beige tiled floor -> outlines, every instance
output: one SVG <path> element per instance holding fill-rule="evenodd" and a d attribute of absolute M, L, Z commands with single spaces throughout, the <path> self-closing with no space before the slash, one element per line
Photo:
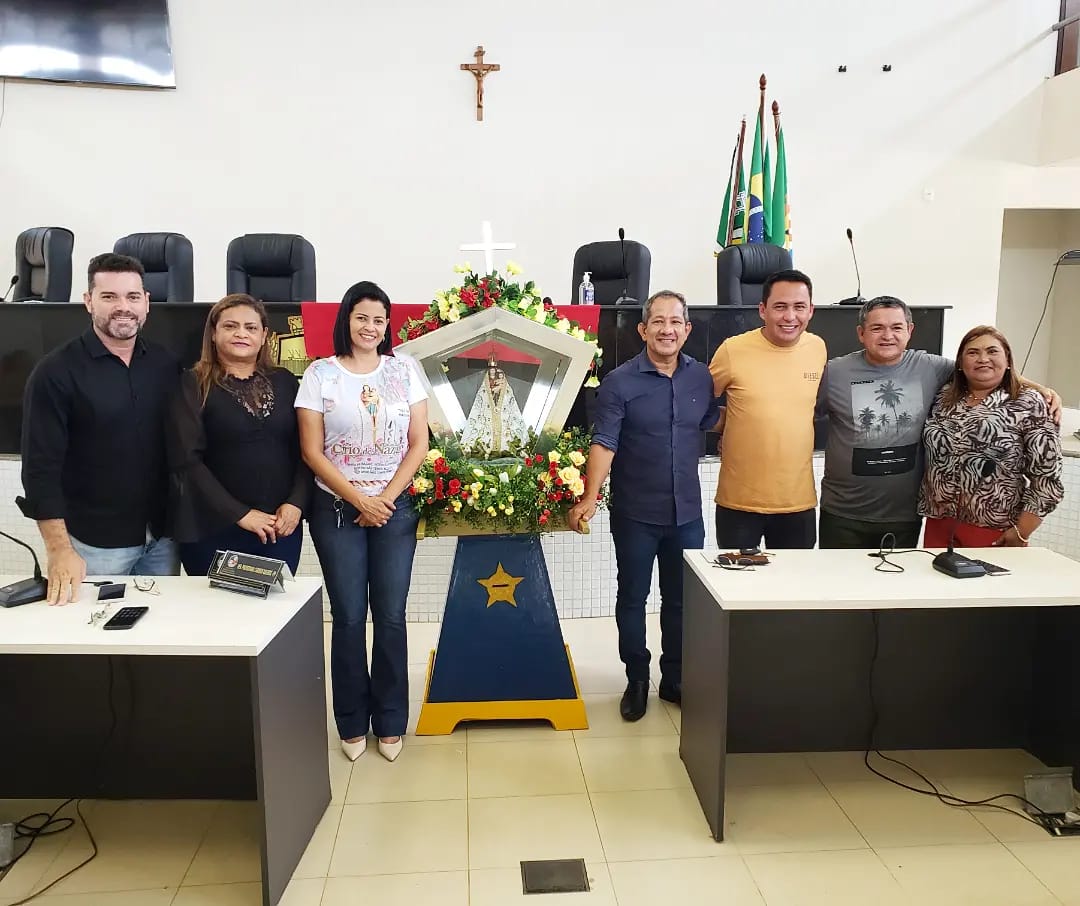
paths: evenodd
<path fill-rule="evenodd" d="M 407 906 L 497 906 L 522 901 L 519 862 L 524 859 L 585 858 L 591 892 L 528 898 L 528 903 L 607 906 L 713 906 L 895 906 L 996 906 L 1063 903 L 1080 906 L 1080 839 L 1055 840 L 1016 818 L 983 809 L 962 812 L 897 788 L 867 773 L 860 753 L 740 755 L 729 758 L 726 841 L 713 842 L 678 755 L 679 710 L 652 697 L 645 719 L 628 725 L 616 713 L 624 682 L 611 620 L 576 620 L 563 623 L 589 712 L 590 730 L 560 733 L 543 724 L 462 727 L 449 737 L 408 738 L 402 758 L 389 765 L 373 749 L 352 765 L 337 750 L 330 717 L 328 751 L 333 798 L 282 901 L 283 906 L 350 906 L 357 903 L 392 903 Z M 99 842 L 99 858 L 34 901 L 46 906 L 253 906 L 261 902 L 255 810 L 251 804 L 204 802 L 91 802 L 83 808 Z M 903 758 L 956 795 L 972 798 L 1022 790 L 1021 776 L 1033 763 L 1024 752 L 906 752 Z M 0 906 L 7 906 L 62 874 L 90 851 L 81 827 L 40 842 L 0 884 Z M 437 625 L 410 625 L 414 723 L 428 651 L 437 638 Z M 0 801 L 0 821 L 36 811 L 39 803 Z M 651 617 L 650 636 L 658 639 L 656 620 Z"/>

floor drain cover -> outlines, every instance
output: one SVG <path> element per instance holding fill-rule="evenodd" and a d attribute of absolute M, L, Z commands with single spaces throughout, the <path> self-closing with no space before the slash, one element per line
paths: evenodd
<path fill-rule="evenodd" d="M 520 862 L 524 894 L 536 894 L 570 892 L 586 892 L 590 890 L 584 859 L 568 859 L 566 860 L 541 860 Z"/>

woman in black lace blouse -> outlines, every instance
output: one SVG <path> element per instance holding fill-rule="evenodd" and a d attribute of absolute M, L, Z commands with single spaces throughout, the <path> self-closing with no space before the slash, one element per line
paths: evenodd
<path fill-rule="evenodd" d="M 1007 338 L 994 327 L 985 325 L 971 329 L 961 341 L 953 380 L 942 388 L 926 421 L 923 437 L 927 461 L 919 499 L 919 514 L 927 517 L 924 539 L 924 547 L 946 547 L 951 539 L 963 547 L 1026 546 L 1033 533 L 1063 498 L 1062 469 L 1059 435 L 1042 394 L 1020 384 Z"/>
<path fill-rule="evenodd" d="M 302 544 L 301 516 L 308 500 L 311 474 L 301 458 L 294 404 L 299 381 L 289 371 L 273 366 L 269 360 L 267 314 L 262 304 L 246 294 L 232 294 L 212 307 L 205 326 L 200 361 L 183 375 L 168 427 L 170 457 L 176 498 L 175 537 L 180 542 L 182 564 L 189 575 L 206 575 L 216 550 L 231 550 L 282 559 L 296 572 Z"/>

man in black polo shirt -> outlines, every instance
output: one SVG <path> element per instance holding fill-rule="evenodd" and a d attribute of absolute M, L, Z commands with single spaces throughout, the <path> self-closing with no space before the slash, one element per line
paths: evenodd
<path fill-rule="evenodd" d="M 48 555 L 48 603 L 75 601 L 85 575 L 168 575 L 180 572 L 177 546 L 166 534 L 167 471 L 164 444 L 164 418 L 168 401 L 179 381 L 180 365 L 169 351 L 138 336 L 148 314 L 149 298 L 143 286 L 143 266 L 128 256 L 104 253 L 91 260 L 88 270 L 89 291 L 83 295 L 92 325 L 85 333 L 46 355 L 32 372 L 25 389 L 22 437 L 22 480 L 26 497 L 18 500 L 24 515 L 37 521 Z"/>
<path fill-rule="evenodd" d="M 720 414 L 708 367 L 681 352 L 692 327 L 684 296 L 667 290 L 654 294 L 645 304 L 638 330 L 646 349 L 605 376 L 597 396 L 595 422 L 587 465 L 585 495 L 568 513 L 568 525 L 575 530 L 595 513 L 597 494 L 611 472 L 611 527 L 617 562 L 616 616 L 620 656 L 626 667 L 628 684 L 620 703 L 620 715 L 627 721 L 637 721 L 646 714 L 651 656 L 646 643 L 645 609 L 655 562 L 659 567 L 661 642 L 659 697 L 681 705 L 683 549 L 702 549 L 705 537 L 698 464 L 702 449 L 702 431 L 715 429 Z"/>

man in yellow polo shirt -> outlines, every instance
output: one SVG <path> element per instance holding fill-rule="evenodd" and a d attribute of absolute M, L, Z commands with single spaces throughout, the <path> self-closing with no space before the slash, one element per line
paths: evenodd
<path fill-rule="evenodd" d="M 772 275 L 764 282 L 759 314 L 765 326 L 730 338 L 719 347 L 710 364 L 716 396 L 727 392 L 716 514 L 717 543 L 721 550 L 758 547 L 763 536 L 768 548 L 813 548 L 816 540 L 815 510 L 816 496 L 812 465 L 814 432 L 813 417 L 818 388 L 827 358 L 825 343 L 818 336 L 805 332 L 813 312 L 811 279 L 798 270 L 785 270 Z"/>

